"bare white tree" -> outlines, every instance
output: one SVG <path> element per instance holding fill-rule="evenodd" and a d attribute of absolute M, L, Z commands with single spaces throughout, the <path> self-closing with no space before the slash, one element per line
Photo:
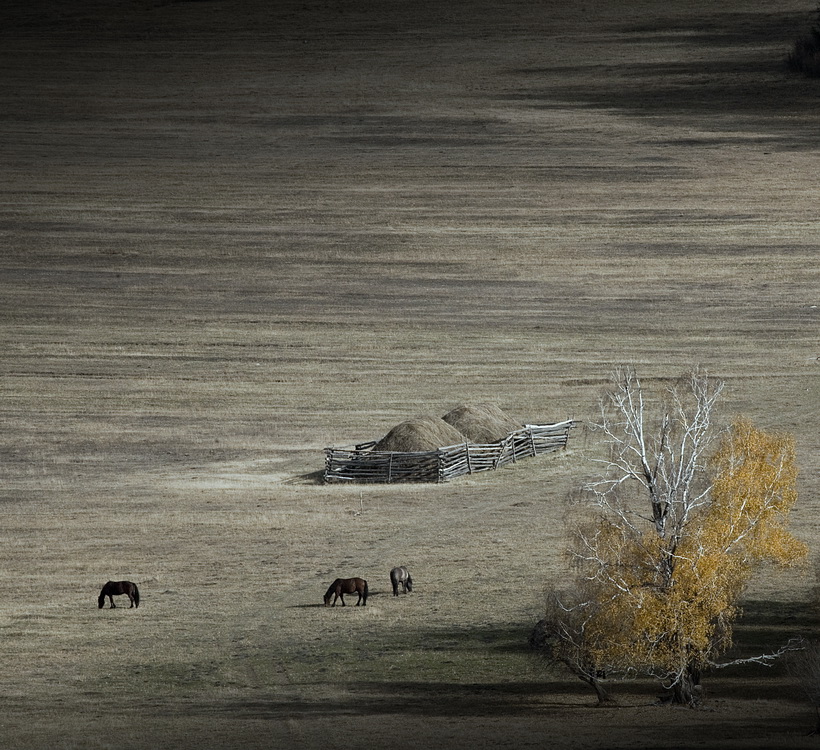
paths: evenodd
<path fill-rule="evenodd" d="M 603 477 L 587 486 L 596 502 L 604 511 L 615 516 L 624 527 L 637 533 L 637 526 L 645 522 L 653 524 L 656 532 L 665 542 L 666 556 L 663 563 L 662 583 L 668 583 L 674 571 L 676 549 L 692 513 L 708 502 L 710 488 L 705 480 L 706 458 L 719 432 L 713 425 L 714 409 L 725 385 L 720 381 L 711 381 L 705 373 L 694 369 L 684 382 L 667 387 L 662 402 L 650 406 L 646 403 L 642 384 L 633 368 L 620 368 L 613 375 L 613 388 L 600 402 L 600 421 L 592 427 L 604 433 L 610 448 L 609 458 L 600 460 L 604 467 Z"/>
<path fill-rule="evenodd" d="M 756 563 L 764 560 L 790 566 L 805 556 L 805 545 L 787 532 L 784 525 L 797 495 L 794 442 L 792 436 L 763 433 L 746 420 L 736 420 L 726 432 L 715 425 L 715 410 L 724 386 L 697 369 L 650 400 L 632 367 L 614 372 L 612 390 L 602 399 L 600 419 L 594 427 L 604 435 L 610 453 L 597 461 L 602 468 L 599 478 L 585 487 L 596 509 L 587 522 L 574 524 L 570 553 L 575 573 L 570 593 L 552 590 L 543 627 L 551 635 L 550 654 L 598 691 L 599 700 L 606 699 L 600 683 L 604 677 L 644 673 L 662 680 L 672 702 L 692 705 L 700 701 L 700 670 L 727 666 L 716 661 L 731 643 L 732 623 L 739 611 L 736 605 Z M 768 665 L 794 646 L 790 643 L 774 653 L 735 660 L 731 664 L 752 663 Z"/>
<path fill-rule="evenodd" d="M 691 515 L 709 501 L 709 488 L 706 476 L 706 459 L 719 432 L 713 424 L 713 413 L 724 384 L 710 381 L 706 374 L 696 370 L 666 388 L 659 398 L 649 402 L 634 368 L 620 368 L 613 373 L 611 390 L 601 399 L 599 420 L 591 427 L 603 434 L 610 450 L 606 458 L 596 459 L 602 468 L 599 478 L 584 488 L 600 511 L 591 522 L 573 524 L 574 543 L 570 551 L 578 577 L 570 591 L 550 591 L 542 628 L 550 633 L 549 655 L 569 668 L 575 675 L 595 689 L 600 702 L 612 699 L 603 682 L 607 675 L 635 674 L 633 642 L 636 634 L 629 632 L 629 618 L 607 618 L 607 609 L 621 612 L 640 609 L 649 583 L 654 590 L 667 589 L 673 581 L 679 544 Z M 666 667 L 656 672 L 651 662 L 652 643 L 638 656 L 639 670 L 667 679 L 670 687 L 679 686 L 687 696 L 682 702 L 694 702 L 700 676 L 685 663 L 671 674 Z M 636 560 L 636 548 L 642 547 L 648 528 L 659 543 Z M 620 650 L 611 646 L 618 640 L 625 644 Z M 658 639 L 666 639 L 669 634 L 659 633 Z"/>

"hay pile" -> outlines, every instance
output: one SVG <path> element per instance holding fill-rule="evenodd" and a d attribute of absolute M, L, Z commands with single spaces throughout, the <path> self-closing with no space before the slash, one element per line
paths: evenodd
<path fill-rule="evenodd" d="M 488 403 L 457 406 L 442 418 L 428 416 L 415 418 L 398 424 L 373 446 L 372 451 L 391 452 L 421 452 L 434 451 L 442 447 L 468 442 L 483 444 L 489 444 L 501 442 L 512 432 L 520 429 L 524 426 L 506 414 L 496 405 Z"/>
<path fill-rule="evenodd" d="M 479 403 L 462 405 L 453 409 L 444 416 L 443 421 L 451 425 L 471 442 L 479 444 L 486 444 L 497 443 L 505 439 L 509 433 L 520 429 L 524 426 L 506 414 L 496 405 L 489 403 Z"/>
<path fill-rule="evenodd" d="M 396 452 L 419 452 L 434 451 L 439 448 L 465 442 L 465 436 L 452 426 L 439 417 L 420 417 L 402 422 L 391 429 L 372 449 L 373 451 Z"/>

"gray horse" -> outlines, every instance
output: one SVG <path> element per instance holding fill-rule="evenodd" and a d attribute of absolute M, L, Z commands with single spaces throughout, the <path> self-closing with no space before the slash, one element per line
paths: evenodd
<path fill-rule="evenodd" d="M 399 584 L 401 584 L 403 592 L 407 593 L 412 591 L 412 579 L 406 567 L 394 567 L 390 572 L 390 577 L 394 596 L 398 596 L 398 592 Z"/>

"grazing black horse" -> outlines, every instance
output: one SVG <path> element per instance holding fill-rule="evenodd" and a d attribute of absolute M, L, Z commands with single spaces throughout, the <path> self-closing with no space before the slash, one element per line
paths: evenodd
<path fill-rule="evenodd" d="M 400 583 L 402 586 L 403 593 L 412 592 L 412 579 L 406 567 L 402 566 L 393 568 L 390 572 L 390 578 L 394 596 L 398 596 L 399 594 L 398 589 Z"/>
<path fill-rule="evenodd" d="M 139 589 L 135 583 L 128 581 L 122 581 L 116 582 L 112 581 L 108 581 L 103 587 L 98 599 L 98 608 L 103 608 L 105 597 L 109 598 L 111 608 L 116 608 L 113 599 L 113 595 L 128 595 L 130 602 L 130 608 L 139 607 L 140 598 Z"/>
<path fill-rule="evenodd" d="M 367 581 L 361 578 L 356 577 L 347 579 L 336 579 L 330 586 L 324 596 L 324 605 L 329 607 L 331 597 L 334 597 L 332 606 L 336 606 L 336 599 L 341 599 L 342 606 L 345 606 L 344 594 L 358 593 L 359 598 L 355 606 L 359 606 L 360 602 L 365 607 L 368 595 L 368 586 Z"/>

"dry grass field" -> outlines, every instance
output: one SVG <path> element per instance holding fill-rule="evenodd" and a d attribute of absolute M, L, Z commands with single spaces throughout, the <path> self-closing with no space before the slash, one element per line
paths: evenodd
<path fill-rule="evenodd" d="M 10 748 L 549 748 L 817 747 L 811 710 L 782 667 L 729 670 L 708 676 L 705 710 L 656 707 L 654 683 L 616 685 L 619 707 L 599 709 L 583 684 L 532 659 L 525 640 L 540 613 L 543 582 L 561 571 L 566 498 L 590 473 L 598 436 L 578 428 L 567 451 L 440 486 L 325 486 L 319 480 L 324 447 L 375 439 L 409 416 L 444 413 L 463 402 L 492 401 L 522 421 L 588 420 L 614 365 L 632 362 L 650 384 L 700 364 L 728 383 L 722 416 L 747 415 L 762 427 L 794 432 L 802 471 L 793 529 L 816 550 L 820 537 L 820 332 L 818 84 L 787 76 L 781 61 L 811 20 L 809 0 L 649 1 L 411 0 L 134 0 L 130 3 L 37 1 L 0 11 L 0 376 L 0 745 Z M 739 654 L 768 649 L 818 625 L 812 564 L 787 574 L 764 571 L 748 594 L 736 646 Z M 368 577 L 372 594 L 367 607 L 323 608 L 322 595 L 333 577 Z M 138 581 L 141 607 L 97 610 L 96 597 L 106 579 Z M 401 563 L 411 568 L 417 590 L 392 598 L 387 571 Z"/>

